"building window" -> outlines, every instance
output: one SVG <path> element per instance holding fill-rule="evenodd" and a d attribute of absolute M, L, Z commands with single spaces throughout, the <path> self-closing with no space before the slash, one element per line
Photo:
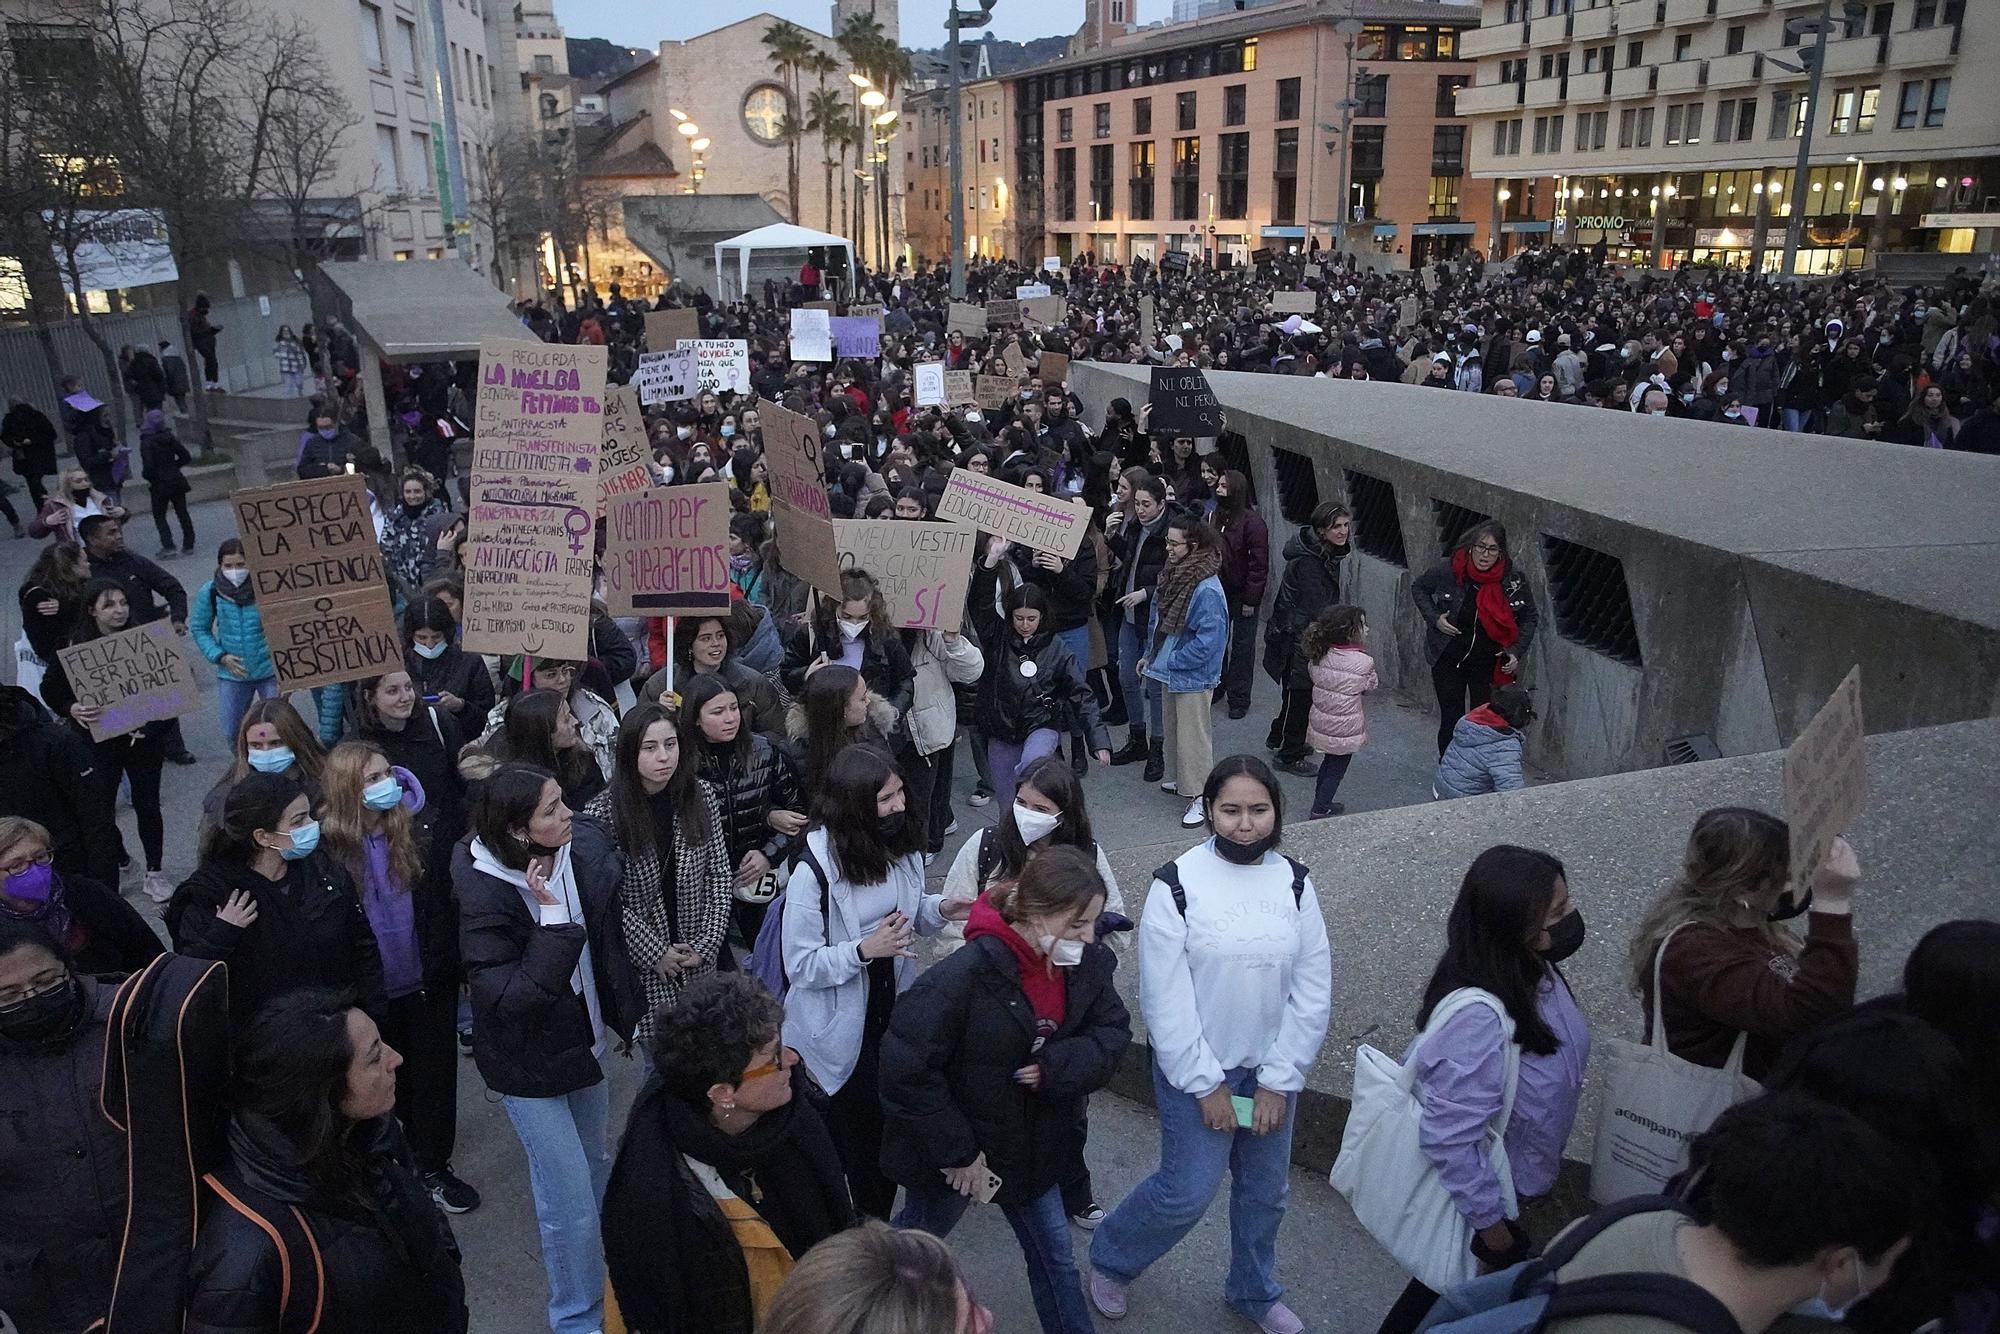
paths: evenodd
<path fill-rule="evenodd" d="M 1642 148 L 1651 146 L 1653 137 L 1654 107 L 1640 108 L 1638 116 L 1637 146 Z"/>
<path fill-rule="evenodd" d="M 1388 29 L 1385 25 L 1367 24 L 1355 42 L 1354 60 L 1376 60 L 1385 58 L 1388 51 Z"/>
<path fill-rule="evenodd" d="M 1438 77 L 1434 113 L 1438 117 L 1456 116 L 1456 97 L 1459 90 L 1467 86 L 1470 81 L 1467 75 L 1448 75 Z"/>
<path fill-rule="evenodd" d="M 1240 219 L 1248 216 L 1248 182 L 1250 166 L 1249 134 L 1245 133 L 1220 135 L 1217 181 L 1217 212 L 1221 218 Z"/>
<path fill-rule="evenodd" d="M 1396 49 L 1396 57 L 1400 60 L 1428 60 L 1432 55 L 1431 29 L 1423 26 L 1411 26 L 1402 28 Z"/>
<path fill-rule="evenodd" d="M 1274 223 L 1287 224 L 1295 221 L 1297 210 L 1297 168 L 1299 133 L 1298 128 L 1278 129 L 1274 137 L 1274 166 L 1272 219 Z"/>
<path fill-rule="evenodd" d="M 400 68 L 399 72 L 405 80 L 413 83 L 419 81 L 421 65 L 415 24 L 406 20 L 396 19 L 397 39 L 396 52 Z"/>
<path fill-rule="evenodd" d="M 1945 121 L 1950 90 L 1952 80 L 1947 77 L 1930 81 L 1923 122 L 1924 128 L 1937 128 L 1943 125 Z"/>
<path fill-rule="evenodd" d="M 1276 106 L 1275 119 L 1282 121 L 1298 119 L 1300 115 L 1301 81 L 1298 77 L 1277 80 L 1276 91 Z"/>
<path fill-rule="evenodd" d="M 375 4 L 363 3 L 359 7 L 359 31 L 365 64 L 372 70 L 387 74 L 388 66 L 385 57 L 381 11 Z"/>
<path fill-rule="evenodd" d="M 1867 133 L 1873 130 L 1879 106 L 1879 86 L 1866 88 L 1841 90 L 1835 94 L 1829 130 L 1830 134 Z"/>
<path fill-rule="evenodd" d="M 1725 55 L 1733 55 L 1741 53 L 1744 49 L 1748 25 L 1737 24 L 1727 27 L 1725 37 Z"/>
<path fill-rule="evenodd" d="M 1772 98 L 1773 109 L 1768 138 L 1776 139 L 1802 137 L 1806 111 L 1806 99 L 1794 90 L 1781 89 L 1773 91 Z"/>
<path fill-rule="evenodd" d="M 1130 144 L 1131 173 L 1128 216 L 1136 220 L 1147 220 L 1153 218 L 1155 177 L 1155 142 L 1147 140 Z"/>
<path fill-rule="evenodd" d="M 1380 177 L 1384 168 L 1386 126 L 1355 126 L 1353 130 L 1351 170 L 1354 176 Z M 1518 152 L 1520 122 L 1515 120 L 1513 133 L 1514 151 Z"/>
<path fill-rule="evenodd" d="M 1465 150 L 1467 127 L 1462 124 L 1434 126 L 1431 171 L 1432 176 L 1461 175 L 1465 168 Z"/>
<path fill-rule="evenodd" d="M 1694 144 L 1700 143 L 1703 106 L 1699 103 L 1673 105 L 1667 108 L 1662 142 L 1667 146 L 1683 143 Z"/>
<path fill-rule="evenodd" d="M 429 134 L 413 131 L 410 134 L 412 166 L 409 174 L 413 185 L 417 192 L 427 196 L 435 196 L 436 192 Z"/>
<path fill-rule="evenodd" d="M 1072 148 L 1055 150 L 1055 208 L 1057 219 L 1065 221 L 1074 220 L 1076 213 L 1076 150 Z"/>
<path fill-rule="evenodd" d="M 1428 216 L 1433 220 L 1454 219 L 1458 216 L 1460 179 L 1455 175 L 1434 175 L 1430 178 Z"/>
<path fill-rule="evenodd" d="M 1242 43 L 1241 72 L 1253 72 L 1257 69 L 1258 47 L 1258 38 L 1249 38 Z"/>
<path fill-rule="evenodd" d="M 1441 60 L 1456 59 L 1456 29 L 1442 28 L 1436 33 L 1435 48 L 1436 57 Z"/>
<path fill-rule="evenodd" d="M 1196 129 L 1197 101 L 1197 94 L 1193 91 L 1178 93 L 1176 103 L 1176 128 L 1184 132 Z"/>
<path fill-rule="evenodd" d="M 1678 62 L 1687 58 L 1691 50 L 1692 34 L 1683 33 L 1676 36 L 1673 51 L 1673 61 Z"/>
<path fill-rule="evenodd" d="M 1200 165 L 1200 140 L 1198 136 L 1175 138 L 1172 183 L 1172 216 L 1176 219 L 1193 219 L 1198 216 Z"/>
<path fill-rule="evenodd" d="M 1093 145 L 1091 153 L 1090 195 L 1094 222 L 1109 220 L 1114 217 L 1114 148 L 1111 144 Z"/>
<path fill-rule="evenodd" d="M 1355 77 L 1355 99 L 1359 104 L 1355 109 L 1355 116 L 1370 118 L 1381 118 L 1386 116 L 1386 98 L 1388 75 L 1377 73 L 1361 73 Z"/>
<path fill-rule="evenodd" d="M 1244 124 L 1247 117 L 1247 85 L 1227 85 L 1224 90 L 1225 110 L 1225 125 L 1235 126 Z"/>
<path fill-rule="evenodd" d="M 1642 39 L 1629 41 L 1626 48 L 1626 54 L 1625 67 L 1631 68 L 1640 66 L 1643 62 L 1644 43 Z"/>
<path fill-rule="evenodd" d="M 1074 112 L 1072 108 L 1060 108 L 1057 114 L 1058 131 L 1057 136 L 1059 142 L 1071 142 L 1074 136 L 1073 123 Z"/>
<path fill-rule="evenodd" d="M 1531 153 L 1540 154 L 1550 151 L 1548 135 L 1550 116 L 1536 116 L 1533 120 Z M 1557 134 L 1556 147 L 1560 147 L 1560 133 Z"/>
<path fill-rule="evenodd" d="M 1111 134 L 1111 108 L 1109 103 L 1096 103 L 1093 108 L 1094 130 L 1094 138 L 1108 138 Z"/>
<path fill-rule="evenodd" d="M 1132 104 L 1133 116 L 1133 133 L 1139 135 L 1148 135 L 1152 133 L 1152 98 L 1136 98 Z"/>
<path fill-rule="evenodd" d="M 1618 143 L 1619 149 L 1628 149 L 1634 146 L 1636 130 L 1637 112 L 1635 108 L 1627 108 L 1620 111 Z"/>
<path fill-rule="evenodd" d="M 386 193 L 393 195 L 402 193 L 402 177 L 395 128 L 378 124 L 376 136 L 377 150 L 377 167 L 381 178 L 380 183 Z"/>

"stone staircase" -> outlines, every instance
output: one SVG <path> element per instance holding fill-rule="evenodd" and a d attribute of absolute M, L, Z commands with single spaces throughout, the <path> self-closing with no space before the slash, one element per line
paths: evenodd
<path fill-rule="evenodd" d="M 195 460 L 184 472 L 191 486 L 189 504 L 224 500 L 238 489 L 296 480 L 295 459 L 308 401 L 255 393 L 210 395 L 212 448 L 203 449 L 192 415 L 174 413 L 173 426 Z M 134 516 L 150 512 L 150 486 L 136 474 L 123 488 L 124 505 Z M 59 458 L 59 469 L 75 467 L 74 459 L 66 455 Z M 139 471 L 135 448 L 133 471 Z"/>

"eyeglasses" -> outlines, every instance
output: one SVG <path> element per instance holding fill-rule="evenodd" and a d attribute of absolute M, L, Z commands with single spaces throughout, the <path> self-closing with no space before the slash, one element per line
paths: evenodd
<path fill-rule="evenodd" d="M 52 852 L 45 849 L 38 854 L 25 857 L 14 857 L 0 863 L 0 879 L 8 878 L 26 871 L 32 866 L 44 866 L 52 864 Z"/>
<path fill-rule="evenodd" d="M 1500 554 L 1501 548 L 1496 544 L 1485 542 L 1474 545 L 1469 549 L 1476 554 L 1487 554 L 1496 555 Z"/>
<path fill-rule="evenodd" d="M 737 1082 L 739 1086 L 764 1078 L 784 1072 L 797 1057 L 789 1049 L 781 1048 L 778 1059 L 746 1070 L 739 1078 Z"/>
<path fill-rule="evenodd" d="M 0 1010 L 13 1008 L 62 985 L 68 978 L 67 970 L 59 965 L 42 972 L 31 978 L 25 986 L 0 989 Z"/>

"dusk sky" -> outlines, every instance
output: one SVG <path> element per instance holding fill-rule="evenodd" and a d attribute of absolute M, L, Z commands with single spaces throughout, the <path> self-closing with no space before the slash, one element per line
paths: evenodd
<path fill-rule="evenodd" d="M 669 5 L 635 4 L 630 0 L 556 0 L 557 17 L 569 37 L 602 37 L 618 44 L 653 49 L 660 40 L 680 40 L 763 12 L 823 30 L 829 27 L 831 4 L 824 0 L 729 0 Z M 997 37 L 1017 41 L 1071 33 L 1081 24 L 1082 0 L 998 0 L 990 27 Z M 903 0 L 901 7 L 903 43 L 916 49 L 943 45 L 947 0 Z M 1170 7 L 1168 0 L 1152 0 L 1139 6 L 1142 22 L 1165 17 Z M 961 9 L 976 8 L 979 0 L 962 0 Z"/>

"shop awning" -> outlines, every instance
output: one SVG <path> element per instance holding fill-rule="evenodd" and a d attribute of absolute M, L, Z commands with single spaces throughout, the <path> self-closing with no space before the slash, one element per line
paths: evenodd
<path fill-rule="evenodd" d="M 1304 238 L 1307 230 L 1302 226 L 1295 226 L 1276 225 L 1260 227 L 1260 236 L 1265 237 L 1288 238 Z"/>
<path fill-rule="evenodd" d="M 1523 220 L 1503 222 L 1501 232 L 1509 234 L 1530 234 L 1549 233 L 1553 224 L 1547 220 Z"/>
<path fill-rule="evenodd" d="M 1394 223 L 1378 223 L 1373 226 L 1372 235 L 1377 238 L 1394 238 L 1398 232 L 1398 226 Z"/>
<path fill-rule="evenodd" d="M 1413 225 L 1412 234 L 1418 236 L 1471 236 L 1476 234 L 1476 224 L 1459 222 L 1461 223 L 1422 223 Z"/>

